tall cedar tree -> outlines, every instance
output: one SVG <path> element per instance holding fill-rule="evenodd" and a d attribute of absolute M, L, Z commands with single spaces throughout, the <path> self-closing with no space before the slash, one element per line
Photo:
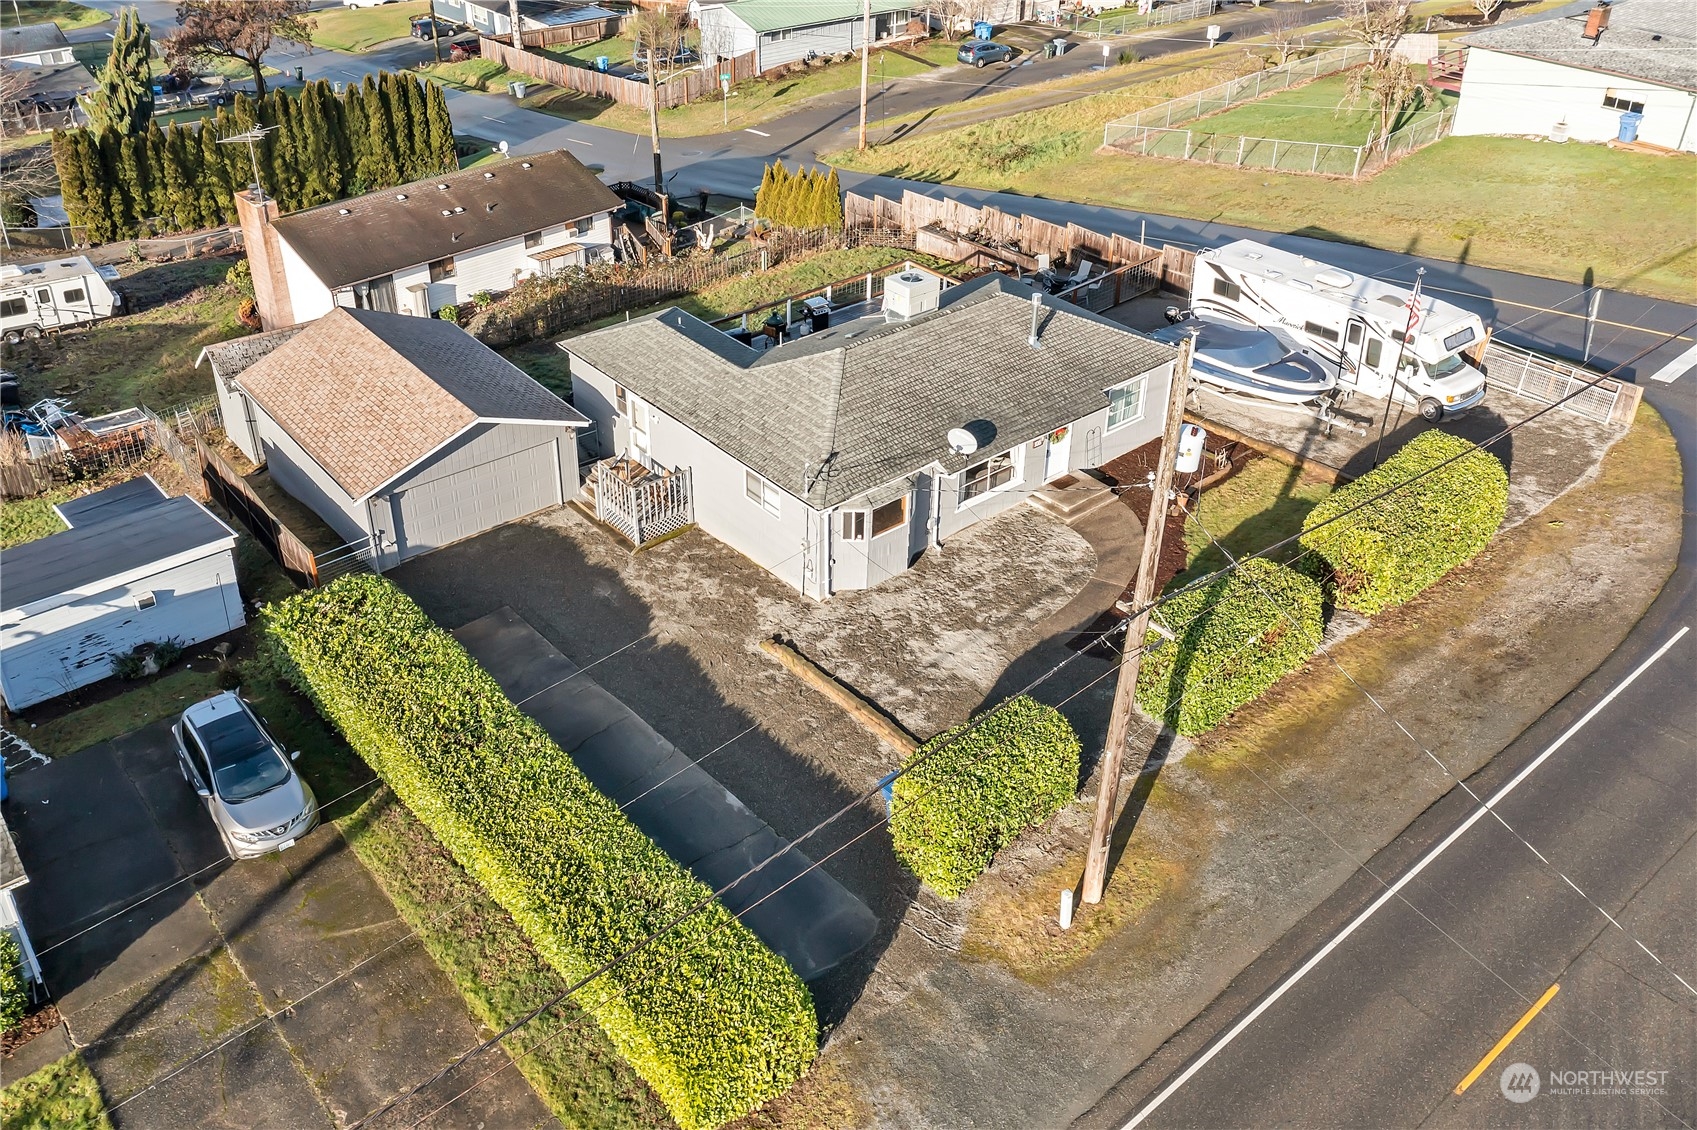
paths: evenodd
<path fill-rule="evenodd" d="M 139 17 L 134 7 L 120 11 L 106 64 L 99 73 L 94 89 L 83 102 L 94 131 L 112 130 L 123 137 L 143 132 L 150 120 L 154 109 L 151 72 L 151 38 L 147 25 Z"/>
<path fill-rule="evenodd" d="M 825 182 L 825 211 L 821 221 L 822 226 L 841 231 L 845 223 L 843 195 L 837 170 L 832 166 Z"/>
<path fill-rule="evenodd" d="M 368 164 L 365 174 L 368 185 L 374 188 L 399 183 L 401 179 L 393 142 L 394 132 L 389 103 L 379 83 L 368 73 L 361 86 L 365 107 L 368 143 L 367 154 Z"/>
<path fill-rule="evenodd" d="M 56 130 L 50 135 L 54 163 L 59 176 L 62 197 L 68 215 L 78 217 L 86 215 L 88 208 L 85 198 L 86 187 L 78 149 L 85 132 L 80 130 Z"/>
<path fill-rule="evenodd" d="M 253 73 L 256 93 L 263 97 L 267 89 L 261 60 L 276 38 L 309 46 L 317 21 L 307 16 L 308 0 L 183 0 L 178 6 L 176 19 L 179 27 L 163 40 L 167 61 L 173 66 L 208 62 L 222 57 L 246 64 Z"/>
<path fill-rule="evenodd" d="M 451 171 L 457 168 L 457 154 L 451 120 L 441 85 L 433 83 L 421 83 L 428 100 L 428 114 L 430 122 L 430 149 L 436 163 L 434 171 L 441 172 Z"/>

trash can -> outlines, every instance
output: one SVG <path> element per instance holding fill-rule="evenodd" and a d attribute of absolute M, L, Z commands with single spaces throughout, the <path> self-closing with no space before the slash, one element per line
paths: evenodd
<path fill-rule="evenodd" d="M 1068 45 L 1067 40 L 1063 37 L 1057 37 L 1051 41 L 1056 56 L 1063 56 Z"/>
<path fill-rule="evenodd" d="M 1618 135 L 1618 141 L 1629 143 L 1636 141 L 1640 124 L 1643 118 L 1643 114 L 1628 110 L 1620 115 Z"/>
<path fill-rule="evenodd" d="M 994 31 L 994 26 L 990 22 L 982 21 L 975 21 L 973 27 L 973 34 L 975 39 L 987 41 L 993 38 Z"/>
<path fill-rule="evenodd" d="M 509 89 L 512 96 L 516 100 L 522 100 L 526 97 L 527 85 L 526 81 L 520 80 L 509 82 Z"/>
<path fill-rule="evenodd" d="M 296 82 L 304 82 L 304 68 L 300 66 L 296 66 L 294 69 L 294 77 Z"/>
<path fill-rule="evenodd" d="M 602 55 L 596 57 L 594 63 L 596 71 L 607 72 L 610 68 L 610 56 Z"/>
<path fill-rule="evenodd" d="M 1049 41 L 1044 43 L 1044 56 L 1047 58 L 1053 58 L 1056 54 L 1056 49 L 1053 41 Z"/>

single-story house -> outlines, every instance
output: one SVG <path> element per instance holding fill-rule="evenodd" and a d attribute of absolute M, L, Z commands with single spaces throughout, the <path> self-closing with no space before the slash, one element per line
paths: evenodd
<path fill-rule="evenodd" d="M 784 65 L 804 61 L 810 54 L 828 55 L 860 50 L 863 36 L 863 6 L 860 0 L 724 0 L 691 4 L 699 30 L 701 55 L 709 61 L 756 52 L 755 70 L 762 74 Z M 926 8 L 912 0 L 870 0 L 873 43 L 903 33 L 912 18 L 925 18 Z"/>
<path fill-rule="evenodd" d="M 884 313 L 857 317 L 759 351 L 676 307 L 567 340 L 575 405 L 596 424 L 601 456 L 624 456 L 655 469 L 688 469 L 694 522 L 813 599 L 871 586 L 908 568 L 920 555 L 975 522 L 1012 507 L 1048 482 L 1112 459 L 1159 436 L 1176 351 L 1090 312 L 1040 294 L 1027 283 L 995 274 L 944 290 L 938 276 L 912 268 L 886 281 Z"/>
<path fill-rule="evenodd" d="M 168 497 L 151 478 L 145 476 L 54 506 L 69 529 L 0 552 L 0 691 L 11 710 L 26 708 L 111 676 L 113 660 L 143 644 L 173 639 L 186 646 L 235 630 L 246 622 L 235 571 L 236 533 L 191 497 Z"/>
<path fill-rule="evenodd" d="M 71 46 L 61 29 L 55 23 L 48 22 L 0 29 L 0 64 L 8 68 L 23 67 L 50 67 L 69 64 L 75 62 Z"/>
<path fill-rule="evenodd" d="M 1638 114 L 1635 139 L 1671 149 L 1697 153 L 1697 4 L 1690 0 L 1617 0 L 1613 5 L 1583 2 L 1466 34 L 1460 41 L 1468 47 L 1453 131 L 1456 135 L 1525 135 L 1602 142 L 1621 135 L 1623 114 Z"/>
<path fill-rule="evenodd" d="M 578 488 L 577 429 L 588 422 L 572 407 L 450 321 L 339 307 L 313 323 L 207 347 L 227 436 L 255 463 L 264 464 L 277 484 L 315 512 L 350 545 L 366 545 L 379 571 L 431 550 L 572 499 Z"/>
<path fill-rule="evenodd" d="M 429 316 L 443 307 L 469 301 L 477 292 L 504 292 L 526 277 L 612 259 L 612 213 L 624 203 L 569 151 L 557 150 L 443 175 L 283 215 L 274 200 L 257 198 L 251 191 L 237 193 L 235 199 L 254 280 L 256 301 L 264 329 L 273 329 L 317 319 L 338 306 Z"/>
<path fill-rule="evenodd" d="M 517 0 L 521 34 L 527 45 L 594 40 L 617 34 L 624 20 L 620 13 L 582 0 Z M 436 18 L 466 26 L 486 36 L 510 41 L 512 30 L 510 0 L 432 0 L 431 11 Z"/>
<path fill-rule="evenodd" d="M 42 983 L 42 975 L 38 960 L 17 907 L 14 892 L 29 882 L 3 816 L 0 816 L 0 932 L 10 932 L 18 942 L 22 957 L 23 972 L 31 987 L 31 997 L 36 996 L 34 988 Z"/>

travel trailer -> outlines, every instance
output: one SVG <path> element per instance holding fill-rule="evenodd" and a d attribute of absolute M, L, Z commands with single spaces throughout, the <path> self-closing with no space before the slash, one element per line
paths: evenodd
<path fill-rule="evenodd" d="M 110 316 L 121 308 L 122 299 L 108 284 L 118 278 L 115 268 L 96 268 L 86 256 L 44 262 L 0 265 L 0 335 L 11 344 L 69 326 L 90 323 Z"/>
<path fill-rule="evenodd" d="M 1245 239 L 1197 255 L 1191 309 L 1198 315 L 1225 318 L 1280 332 L 1337 373 L 1340 393 L 1356 392 L 1417 406 L 1423 418 L 1433 422 L 1467 411 L 1485 399 L 1485 376 L 1462 357 L 1462 350 L 1478 346 L 1486 336 L 1481 318 L 1455 305 L 1421 293 L 1416 309 L 1411 306 L 1411 289 L 1351 273 L 1320 262 Z M 1413 308 L 1415 320 L 1404 344 Z"/>

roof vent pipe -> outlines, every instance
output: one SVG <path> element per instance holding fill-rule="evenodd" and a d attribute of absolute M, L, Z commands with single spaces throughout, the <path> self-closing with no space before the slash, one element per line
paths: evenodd
<path fill-rule="evenodd" d="M 1028 339 L 1029 346 L 1035 349 L 1041 347 L 1039 332 L 1039 322 L 1043 308 L 1041 293 L 1034 291 L 1032 295 L 1032 312 L 1030 333 Z"/>

